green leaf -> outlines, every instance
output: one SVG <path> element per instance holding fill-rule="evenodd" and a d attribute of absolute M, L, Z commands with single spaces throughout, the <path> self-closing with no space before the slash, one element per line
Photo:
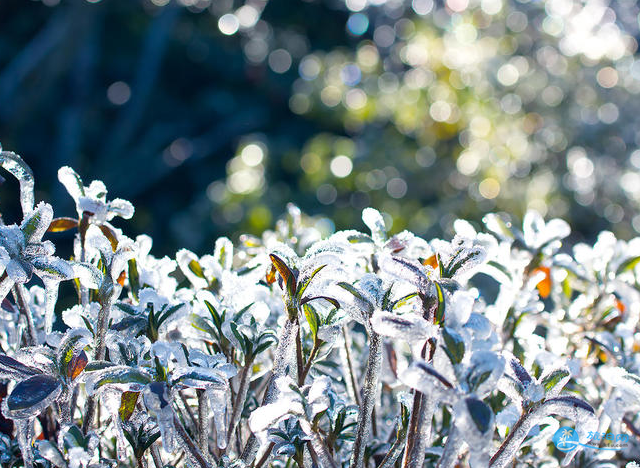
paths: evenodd
<path fill-rule="evenodd" d="M 296 294 L 299 301 L 302 297 L 305 291 L 311 282 L 318 272 L 320 272 L 324 267 L 325 269 L 326 265 L 323 265 L 314 270 L 308 278 L 302 280 L 298 286 L 298 289 Z"/>
<path fill-rule="evenodd" d="M 468 411 L 471 416 L 472 420 L 480 433 L 485 434 L 492 430 L 494 417 L 492 410 L 487 404 L 480 400 L 475 398 L 466 398 L 465 403 Z"/>
<path fill-rule="evenodd" d="M 138 294 L 141 286 L 140 284 L 139 273 L 137 267 L 137 263 L 135 259 L 130 259 L 128 262 L 128 271 L 129 283 L 131 291 L 133 297 L 136 301 L 140 300 Z"/>
<path fill-rule="evenodd" d="M 319 324 L 320 321 L 317 313 L 314 309 L 310 304 L 303 304 L 303 309 L 308 325 L 309 323 L 310 330 L 312 334 L 314 342 L 316 341 Z"/>
<path fill-rule="evenodd" d="M 201 278 L 206 279 L 202 268 L 200 264 L 194 259 L 189 262 L 188 265 L 189 270 L 192 272 L 197 276 Z"/>
<path fill-rule="evenodd" d="M 324 296 L 317 296 L 313 297 L 307 297 L 302 299 L 301 304 L 302 305 L 306 304 L 312 301 L 323 299 L 330 303 L 336 308 L 340 308 L 340 306 L 339 302 L 335 299 L 330 297 Z"/>
<path fill-rule="evenodd" d="M 550 391 L 560 384 L 564 386 L 569 379 L 571 374 L 569 370 L 565 368 L 561 368 L 553 371 L 544 377 L 542 378 L 541 382 L 546 392 Z"/>
<path fill-rule="evenodd" d="M 121 403 L 119 408 L 118 413 L 120 417 L 123 421 L 129 420 L 133 413 L 140 394 L 139 392 L 134 392 L 126 391 L 121 394 Z"/>
<path fill-rule="evenodd" d="M 106 385 L 114 384 L 121 385 L 128 385 L 130 391 L 141 391 L 145 386 L 153 381 L 151 374 L 145 370 L 133 368 L 126 366 L 113 366 L 115 367 L 103 370 L 95 381 L 93 381 L 93 389 L 94 391 Z"/>
<path fill-rule="evenodd" d="M 76 448 L 78 447 L 86 449 L 88 448 L 89 437 L 85 437 L 81 430 L 76 425 L 72 425 L 67 431 L 64 435 L 63 438 L 64 447 L 68 450 L 72 448 Z"/>
<path fill-rule="evenodd" d="M 632 270 L 640 261 L 640 256 L 635 256 L 627 259 L 623 262 L 621 263 L 616 272 L 616 274 L 620 274 L 626 271 Z"/>
<path fill-rule="evenodd" d="M 444 293 L 442 287 L 438 282 L 434 282 L 434 287 L 435 285 L 437 295 L 438 305 L 436 310 L 435 319 L 436 324 L 442 324 L 444 320 L 445 314 L 445 298 Z"/>
<path fill-rule="evenodd" d="M 461 335 L 454 331 L 446 327 L 442 329 L 442 333 L 445 344 L 444 350 L 450 359 L 453 364 L 459 364 L 462 360 L 464 356 L 465 350 L 464 340 Z"/>

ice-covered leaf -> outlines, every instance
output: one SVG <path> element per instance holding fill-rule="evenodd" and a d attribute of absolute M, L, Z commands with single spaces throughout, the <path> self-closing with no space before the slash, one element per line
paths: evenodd
<path fill-rule="evenodd" d="M 442 330 L 442 335 L 444 343 L 443 349 L 453 364 L 459 364 L 463 360 L 465 352 L 465 345 L 464 338 L 457 332 L 455 330 L 444 327 Z"/>
<path fill-rule="evenodd" d="M 106 385 L 128 391 L 140 391 L 153 380 L 152 375 L 146 370 L 139 368 L 133 368 L 126 366 L 113 366 L 91 373 L 86 380 L 86 387 L 87 393 L 91 395 L 101 388 Z"/>
<path fill-rule="evenodd" d="M 58 179 L 64 186 L 73 199 L 77 202 L 81 196 L 85 196 L 85 191 L 82 179 L 71 167 L 65 166 L 58 169 Z"/>
<path fill-rule="evenodd" d="M 20 201 L 23 213 L 25 216 L 33 210 L 34 204 L 34 179 L 32 170 L 24 161 L 20 156 L 12 152 L 4 151 L 0 149 L 0 166 L 9 172 L 19 181 L 20 189 Z"/>
<path fill-rule="evenodd" d="M 490 351 L 475 351 L 470 360 L 465 380 L 469 390 L 480 397 L 484 397 L 494 390 L 498 381 L 502 376 L 505 366 L 505 362 L 503 358 L 495 353 Z"/>
<path fill-rule="evenodd" d="M 637 376 L 620 367 L 604 367 L 600 369 L 600 375 L 604 378 L 605 382 L 614 387 L 619 388 L 632 395 L 637 399 L 640 400 L 640 377 Z"/>
<path fill-rule="evenodd" d="M 59 380 L 52 375 L 39 374 L 30 377 L 18 383 L 6 400 L 6 409 L 5 416 L 15 419 L 22 419 L 33 418 L 39 414 L 56 400 L 62 391 L 62 386 Z"/>
<path fill-rule="evenodd" d="M 399 380 L 406 385 L 423 393 L 429 393 L 435 391 L 442 395 L 454 391 L 454 385 L 445 377 L 441 374 L 431 365 L 419 359 L 412 362 L 406 370 L 400 375 Z"/>
<path fill-rule="evenodd" d="M 20 228 L 23 233 L 26 244 L 37 242 L 39 242 L 49 227 L 53 218 L 53 210 L 50 204 L 40 202 L 31 213 L 26 214 Z"/>
<path fill-rule="evenodd" d="M 78 360 L 83 349 L 93 341 L 93 336 L 87 329 L 79 328 L 68 330 L 63 338 L 56 351 L 57 355 L 56 357 L 57 365 L 61 375 L 70 377 L 72 381 L 82 370 L 86 364 L 86 354 L 83 364 L 83 359 Z M 78 366 L 82 366 L 79 370 Z"/>
<path fill-rule="evenodd" d="M 386 229 L 385 225 L 384 220 L 380 212 L 375 209 L 371 208 L 365 208 L 362 213 L 362 219 L 366 226 L 370 229 L 372 237 L 376 243 L 382 244 L 386 239 Z"/>
<path fill-rule="evenodd" d="M 231 241 L 226 237 L 222 237 L 217 239 L 215 243 L 214 253 L 214 257 L 220 266 L 224 270 L 231 270 L 232 265 L 233 261 L 233 245 Z"/>
<path fill-rule="evenodd" d="M 549 397 L 557 396 L 570 379 L 571 377 L 571 373 L 569 369 L 564 367 L 549 370 L 545 370 L 540 379 L 540 383 L 542 384 L 547 395 Z"/>
<path fill-rule="evenodd" d="M 41 372 L 37 369 L 26 365 L 6 355 L 0 355 L 0 378 L 20 380 L 39 373 Z"/>
<path fill-rule="evenodd" d="M 118 412 L 121 420 L 125 421 L 130 419 L 135 409 L 140 393 L 138 392 L 124 391 L 121 395 L 120 406 Z"/>
<path fill-rule="evenodd" d="M 133 205 L 129 201 L 117 198 L 109 202 L 109 211 L 110 213 L 108 218 L 112 218 L 114 215 L 120 217 L 124 219 L 129 219 L 133 217 L 135 211 Z"/>
<path fill-rule="evenodd" d="M 400 339 L 408 342 L 423 341 L 428 338 L 436 335 L 436 328 L 421 316 L 415 313 L 400 315 L 378 310 L 372 316 L 371 321 L 374 331 L 379 334 L 394 339 Z"/>
<path fill-rule="evenodd" d="M 37 446 L 39 454 L 53 465 L 59 468 L 67 468 L 67 464 L 64 458 L 64 456 L 60 451 L 54 444 L 47 440 L 37 440 Z"/>

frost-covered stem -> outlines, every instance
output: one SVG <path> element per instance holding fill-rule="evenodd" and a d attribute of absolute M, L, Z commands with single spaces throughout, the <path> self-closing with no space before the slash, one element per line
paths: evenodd
<path fill-rule="evenodd" d="M 322 468 L 337 468 L 337 466 L 333 459 L 329 453 L 325 443 L 320 435 L 314 430 L 311 434 L 311 439 L 308 446 L 312 455 L 316 455 L 318 460 L 313 462 L 317 464 Z"/>
<path fill-rule="evenodd" d="M 342 330 L 344 342 L 345 356 L 349 373 L 349 378 L 354 396 L 354 399 L 357 406 L 360 406 L 360 400 L 359 389 L 358 387 L 353 364 L 351 357 L 350 348 L 350 344 L 349 335 L 346 326 L 342 326 Z"/>
<path fill-rule="evenodd" d="M 287 363 L 290 362 L 290 354 L 295 344 L 296 336 L 299 332 L 299 326 L 297 318 L 297 312 L 289 311 L 289 317 L 284 326 L 277 346 L 275 352 L 272 374 L 267 385 L 263 399 L 262 406 L 272 403 L 275 399 L 277 395 L 277 389 L 274 382 L 280 377 L 284 375 L 287 369 Z M 245 465 L 249 465 L 253 462 L 259 445 L 254 434 L 252 434 L 244 447 L 241 458 Z M 297 379 L 297 374 L 294 369 L 293 379 Z"/>
<path fill-rule="evenodd" d="M 504 467 L 513 460 L 518 449 L 526 437 L 532 425 L 528 421 L 532 418 L 529 418 L 530 412 L 525 412 L 521 416 L 515 424 L 510 430 L 509 434 L 496 452 L 491 458 L 489 466 L 493 468 L 499 468 Z"/>
<path fill-rule="evenodd" d="M 22 454 L 24 468 L 33 468 L 33 453 L 31 443 L 31 435 L 33 423 L 33 418 L 27 419 L 13 419 L 16 428 L 17 438 Z"/>
<path fill-rule="evenodd" d="M 424 438 L 430 435 L 432 411 L 430 415 L 427 407 L 432 406 L 428 396 L 417 391 L 414 392 L 411 415 L 408 432 L 406 448 L 402 464 L 403 468 L 421 468 L 424 462 L 425 450 L 427 442 Z M 429 421 L 426 421 L 427 414 Z"/>
<path fill-rule="evenodd" d="M 24 286 L 20 284 L 16 284 L 13 288 L 13 292 L 19 312 L 26 318 L 28 334 L 27 337 L 27 346 L 37 346 L 38 344 L 37 334 L 34 323 L 31 311 L 25 299 Z"/>
<path fill-rule="evenodd" d="M 104 300 L 101 304 L 97 322 L 94 343 L 94 360 L 104 360 L 106 353 L 106 340 L 105 340 L 110 312 L 110 301 Z M 94 395 L 87 398 L 85 406 L 82 430 L 85 435 L 92 429 L 95 412 L 96 401 Z"/>
<path fill-rule="evenodd" d="M 350 463 L 350 468 L 362 468 L 364 464 L 365 449 L 369 433 L 371 422 L 371 416 L 375 401 L 378 378 L 382 364 L 381 341 L 377 333 L 370 330 L 369 337 L 370 341 L 369 346 L 369 354 L 363 388 L 363 398 L 358 417 L 355 437 L 352 455 Z"/>
<path fill-rule="evenodd" d="M 164 465 L 157 445 L 154 441 L 150 448 L 150 452 L 155 466 L 155 468 L 163 468 Z"/>
<path fill-rule="evenodd" d="M 459 431 L 453 424 L 444 447 L 442 455 L 438 463 L 437 468 L 451 468 L 455 467 L 458 461 L 458 457 L 459 449 L 462 443 Z"/>
<path fill-rule="evenodd" d="M 184 407 L 184 412 L 183 412 L 181 406 L 177 406 L 181 413 L 184 420 L 186 421 L 187 419 L 183 413 L 186 412 L 190 422 L 194 429 L 198 427 L 198 422 L 197 424 L 196 418 L 185 396 L 183 391 L 179 391 L 178 394 L 182 403 Z"/>
<path fill-rule="evenodd" d="M 265 452 L 262 456 L 254 466 L 254 468 L 260 468 L 267 462 L 271 455 L 273 448 L 275 445 L 275 443 L 271 442 L 265 451 Z"/>
<path fill-rule="evenodd" d="M 183 442 L 182 446 L 185 450 L 185 454 L 194 461 L 202 468 L 210 468 L 209 464 L 194 442 L 186 431 L 179 419 L 174 414 L 174 425 L 177 434 Z"/>
<path fill-rule="evenodd" d="M 206 459 L 210 459 L 209 452 L 209 446 L 208 442 L 209 438 L 209 428 L 208 405 L 207 397 L 205 391 L 201 389 L 196 390 L 198 402 L 198 443 L 200 448 Z"/>
<path fill-rule="evenodd" d="M 302 376 L 304 364 L 302 346 L 300 334 L 300 328 L 298 323 L 298 329 L 296 333 L 295 339 L 296 351 L 296 373 L 299 381 L 301 374 Z M 296 323 L 298 322 L 296 314 Z"/>
<path fill-rule="evenodd" d="M 62 393 L 57 403 L 57 408 L 60 419 L 61 425 L 71 424 L 72 422 L 71 418 L 70 405 L 68 390 L 66 388 Z"/>
<path fill-rule="evenodd" d="M 233 403 L 233 407 L 227 434 L 227 444 L 229 447 L 232 436 L 235 432 L 235 429 L 240 417 L 246 398 L 248 391 L 250 379 L 249 379 L 252 362 L 252 360 L 248 362 L 241 368 L 239 386 Z"/>
<path fill-rule="evenodd" d="M 401 428 L 399 429 L 395 440 L 379 466 L 378 468 L 392 468 L 401 454 L 406 442 L 407 431 L 407 427 L 402 428 L 402 421 L 399 422 Z"/>
<path fill-rule="evenodd" d="M 317 339 L 314 343 L 307 362 L 304 367 L 299 377 L 298 382 L 298 386 L 303 386 L 309 371 L 318 352 L 319 348 Z"/>

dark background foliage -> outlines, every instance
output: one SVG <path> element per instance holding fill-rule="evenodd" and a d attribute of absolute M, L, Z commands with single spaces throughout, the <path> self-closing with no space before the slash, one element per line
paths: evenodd
<path fill-rule="evenodd" d="M 520 217 L 528 207 L 569 219 L 579 240 L 608 227 L 630 237 L 640 227 L 637 206 L 637 98 L 640 63 L 636 60 L 638 8 L 634 1 L 612 4 L 598 21 L 615 25 L 625 50 L 594 57 L 563 53 L 563 33 L 570 30 L 571 8 L 558 12 L 548 3 L 506 2 L 498 12 L 489 3 L 470 1 L 467 9 L 437 2 L 425 15 L 427 1 L 364 2 L 329 0 L 301 1 L 215 1 L 153 2 L 146 0 L 87 2 L 83 0 L 44 1 L 4 0 L 0 3 L 0 140 L 4 149 L 19 152 L 34 170 L 39 198 L 53 202 L 57 216 L 72 215 L 73 204 L 55 176 L 59 166 L 71 165 L 88 181 L 102 179 L 110 191 L 109 197 L 132 200 L 137 212 L 124 231 L 130 235 L 149 233 L 155 240 L 154 252 L 168 254 L 183 246 L 202 252 L 211 250 L 214 237 L 246 231 L 258 233 L 271 225 L 290 200 L 309 213 L 330 216 L 338 228 L 360 227 L 359 210 L 372 204 L 393 218 L 393 231 L 409 228 L 422 235 L 442 234 L 457 216 L 479 221 L 485 212 L 502 209 Z M 0 187 L 4 222 L 17 220 L 16 184 L 9 180 Z M 498 49 L 467 68 L 450 63 L 457 44 L 480 51 Z M 225 14 L 240 18 L 239 8 L 260 15 L 260 21 L 223 32 Z M 408 46 L 421 47 L 438 60 L 422 62 L 406 58 Z M 448 102 L 461 118 L 440 119 L 441 102 Z M 484 145 L 480 154 L 463 159 L 473 137 Z M 374 48 L 379 60 L 367 69 L 360 56 Z M 490 122 L 490 134 L 475 131 L 476 115 Z M 423 79 L 405 90 L 409 72 L 419 70 Z M 241 157 L 247 144 L 258 150 L 258 159 Z M 511 83 L 509 65 L 518 68 L 517 84 Z M 459 24 L 472 25 L 471 41 L 464 33 Z M 339 155 L 350 159 L 347 172 L 340 165 Z M 318 66 L 320 71 L 308 74 L 309 64 Z M 391 43 L 382 33 L 395 30 Z M 472 80 L 464 78 L 470 70 L 479 76 Z M 524 15 L 524 27 L 512 25 Z M 349 78 L 355 63 L 357 78 Z M 330 95 L 339 92 L 337 104 Z"/>

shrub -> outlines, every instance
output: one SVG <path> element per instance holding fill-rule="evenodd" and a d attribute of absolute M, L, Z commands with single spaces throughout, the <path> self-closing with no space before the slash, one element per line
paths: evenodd
<path fill-rule="evenodd" d="M 9 389 L 1 413 L 13 423 L 0 440 L 2 466 L 82 467 L 122 465 L 260 467 L 264 466 L 417 468 L 424 466 L 454 467 L 462 463 L 477 467 L 534 466 L 613 466 L 612 454 L 621 462 L 640 456 L 637 425 L 640 406 L 639 264 L 640 239 L 625 242 L 604 231 L 593 246 L 578 244 L 563 252 L 561 242 L 571 233 L 568 224 L 558 218 L 547 222 L 532 211 L 525 216 L 522 231 L 501 215 L 487 215 L 483 233 L 464 220 L 457 221 L 453 240 L 424 240 L 406 231 L 390 236 L 380 212 L 367 207 L 361 216 L 371 232 L 341 231 L 322 239 L 312 220 L 290 205 L 287 215 L 261 237 L 241 236 L 236 246 L 227 237 L 216 240 L 213 253 L 200 257 L 186 249 L 159 260 L 150 254 L 152 239 L 143 235 L 131 240 L 109 222 L 115 217 L 131 218 L 134 206 L 122 199 L 107 200 L 107 189 L 97 180 L 87 186 L 70 167 L 60 169 L 59 178 L 77 204 L 76 217 L 54 218 L 50 204 L 35 203 L 33 173 L 18 155 L 2 151 L 0 165 L 20 181 L 21 225 L 0 223 L 1 375 Z M 76 229 L 71 260 L 55 257 L 54 232 Z M 59 282 L 71 281 L 77 293 L 76 305 L 61 312 L 57 306 Z"/>

